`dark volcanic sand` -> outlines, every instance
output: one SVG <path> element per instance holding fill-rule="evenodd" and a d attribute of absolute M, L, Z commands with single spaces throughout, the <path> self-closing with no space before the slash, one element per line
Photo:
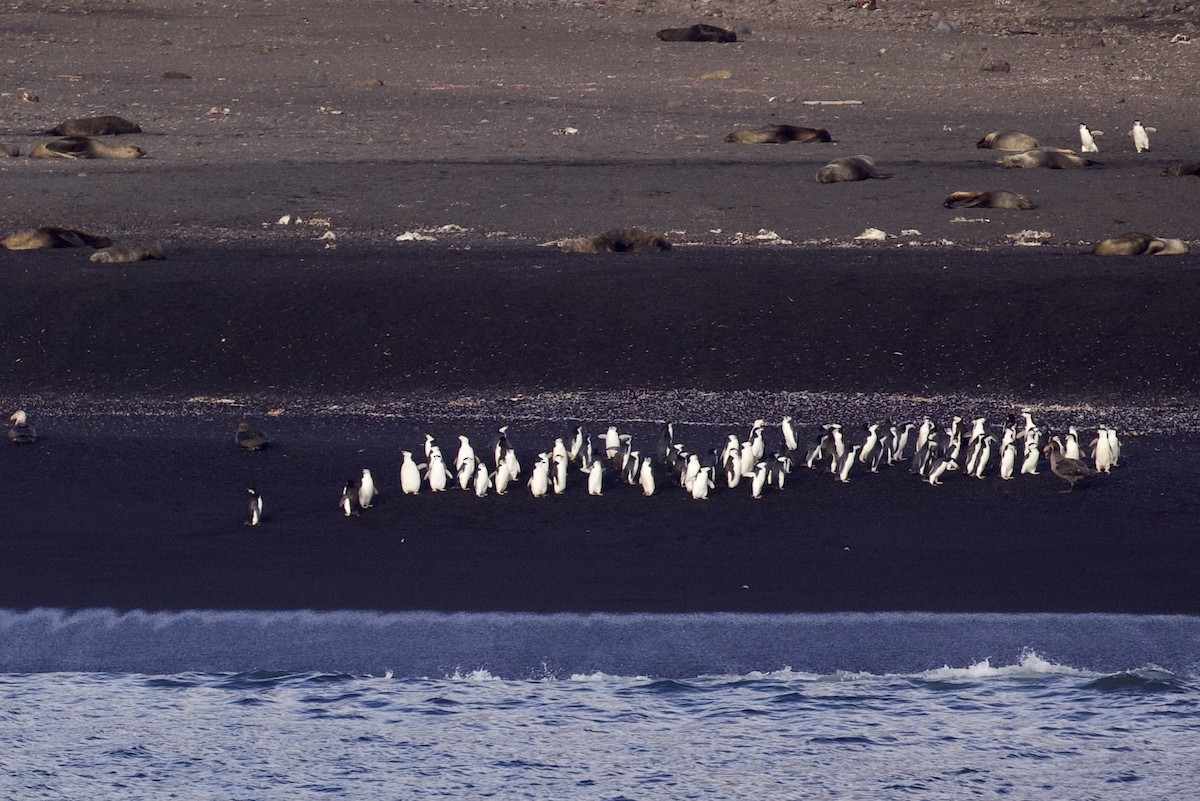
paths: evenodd
<path fill-rule="evenodd" d="M 1096 239 L 1133 228 L 1196 241 L 1200 178 L 1160 179 L 1163 164 L 1194 158 L 1196 63 L 1168 39 L 1187 19 L 1125 20 L 1134 30 L 1101 29 L 1107 47 L 1084 47 L 1084 28 L 1033 18 L 1038 35 L 1001 36 L 987 4 L 962 4 L 979 29 L 948 38 L 929 32 L 919 4 L 891 3 L 884 17 L 827 17 L 822 3 L 731 18 L 756 32 L 737 45 L 663 45 L 646 32 L 694 20 L 670 6 L 481 11 L 429 5 L 290 3 L 247 12 L 138 2 L 76 15 L 25 2 L 2 37 L 22 58 L 8 67 L 6 91 L 32 89 L 42 102 L 9 106 L 0 140 L 32 145 L 31 131 L 86 113 L 119 113 L 142 122 L 149 159 L 135 163 L 0 161 L 4 230 L 54 223 L 165 243 L 168 261 L 128 266 L 91 265 L 82 251 L 0 254 L 0 400 L 27 409 L 46 437 L 32 448 L 0 447 L 0 607 L 598 610 L 898 610 L 1200 612 L 1196 471 L 1196 257 L 1098 259 L 1081 252 Z M 803 470 L 784 491 L 753 502 L 746 487 L 695 503 L 676 490 L 648 500 L 625 486 L 588 498 L 578 474 L 567 497 L 398 495 L 399 452 L 434 432 L 451 458 L 458 432 L 483 445 L 496 425 L 511 421 L 525 467 L 576 419 L 598 434 L 615 422 L 648 446 L 666 418 L 692 447 L 716 446 L 757 418 L 793 414 L 811 431 L 819 422 L 987 414 L 994 421 L 1025 404 L 1056 427 L 1110 422 L 1128 434 L 1122 468 L 1067 495 L 1051 475 L 1008 482 L 951 477 L 936 489 L 897 469 L 842 484 Z M 999 170 L 973 141 L 995 127 L 1021 127 L 1070 147 L 1080 118 L 1106 130 L 1100 168 L 1068 173 Z M 579 257 L 535 244 L 633 223 L 668 231 L 682 246 L 667 254 Z M 736 146 L 720 142 L 731 128 L 778 121 L 831 128 L 834 145 Z M 1040 207 L 1029 213 L 942 209 L 949 190 L 1001 186 L 1030 194 Z M 871 152 L 895 178 L 821 187 L 811 175 L 831 157 Z M 343 480 L 367 465 L 385 494 L 361 519 L 341 520 L 335 507 Z M 231 430 L 247 414 L 280 442 L 261 455 L 238 452 Z M 1151 154 L 1135 155 L 1123 134 L 1135 115 L 1160 128 Z M 240 526 L 248 485 L 264 492 L 268 521 L 257 531 Z M 467 228 L 426 243 L 395 243 L 398 233 L 452 224 Z M 729 243 L 765 228 L 804 246 Z M 899 236 L 881 245 L 847 245 L 868 225 Z M 860 107 L 803 107 L 810 97 L 864 100 Z M 1015 247 L 1007 235 L 1029 229 L 1048 245 Z M 980 62 L 1009 59 L 1012 73 L 979 73 Z M 159 79 L 168 68 L 192 73 L 191 82 Z M 284 213 L 327 223 L 276 225 Z M 731 79 L 698 80 L 712 69 L 730 69 Z M 232 109 L 223 121 L 204 117 L 212 106 Z"/>

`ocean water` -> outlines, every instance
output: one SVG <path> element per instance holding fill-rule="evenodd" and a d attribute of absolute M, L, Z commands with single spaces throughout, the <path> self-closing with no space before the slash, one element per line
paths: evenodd
<path fill-rule="evenodd" d="M 131 613 L 38 611 L 0 613 L 0 797 L 63 799 L 529 798 L 534 799 L 960 799 L 964 798 L 1191 799 L 1200 783 L 1200 618 L 1103 615 L 567 615 L 380 613 Z"/>

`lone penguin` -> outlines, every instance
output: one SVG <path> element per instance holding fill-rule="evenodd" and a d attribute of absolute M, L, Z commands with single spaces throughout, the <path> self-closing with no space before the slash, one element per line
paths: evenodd
<path fill-rule="evenodd" d="M 1135 120 L 1133 127 L 1129 133 L 1134 142 L 1136 152 L 1141 153 L 1150 150 L 1149 136 L 1149 132 L 1156 132 L 1155 128 L 1143 126 L 1140 120 Z"/>
<path fill-rule="evenodd" d="M 1103 132 L 1090 130 L 1086 124 L 1080 122 L 1079 131 L 1081 142 L 1081 153 L 1099 153 L 1094 137 L 1103 136 Z"/>
<path fill-rule="evenodd" d="M 17 410 L 11 415 L 10 420 L 13 424 L 8 434 L 10 442 L 17 444 L 31 444 L 35 442 L 37 438 L 37 433 L 33 426 L 28 423 L 27 415 L 24 410 Z"/>
<path fill-rule="evenodd" d="M 243 525 L 256 526 L 262 522 L 263 508 L 263 500 L 261 495 L 253 488 L 248 488 L 247 492 L 251 495 L 248 505 L 248 513 L 247 518 Z"/>
<path fill-rule="evenodd" d="M 262 449 L 270 443 L 269 439 L 263 432 L 251 429 L 248 421 L 242 420 L 238 425 L 235 434 L 235 443 L 240 447 L 248 451 L 257 451 Z"/>

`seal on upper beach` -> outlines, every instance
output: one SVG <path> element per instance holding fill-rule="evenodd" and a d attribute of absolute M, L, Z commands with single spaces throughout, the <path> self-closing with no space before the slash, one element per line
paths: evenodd
<path fill-rule="evenodd" d="M 942 204 L 947 208 L 967 207 L 1018 210 L 1031 210 L 1035 208 L 1035 204 L 1026 197 L 1017 193 L 1006 190 L 992 190 L 983 192 L 963 191 L 957 191 L 950 194 Z"/>
<path fill-rule="evenodd" d="M 1003 156 L 996 160 L 997 164 L 1007 169 L 1016 168 L 1029 168 L 1066 169 L 1083 168 L 1096 163 L 1081 156 L 1073 151 L 1066 149 L 1046 147 L 1028 150 Z"/>
<path fill-rule="evenodd" d="M 1009 130 L 997 130 L 987 134 L 977 142 L 976 147 L 990 149 L 1017 151 L 1023 151 L 1037 148 L 1041 145 L 1035 137 L 1021 132 Z"/>
<path fill-rule="evenodd" d="M 107 248 L 113 245 L 112 240 L 107 236 L 91 234 L 75 230 L 55 227 L 40 227 L 16 232 L 0 239 L 0 248 L 10 250 L 28 250 L 73 247 Z"/>
<path fill-rule="evenodd" d="M 79 136 L 83 137 L 137 133 L 142 133 L 139 125 L 121 117 L 112 115 L 89 117 L 68 120 L 42 133 L 49 135 L 67 137 Z"/>
<path fill-rule="evenodd" d="M 833 160 L 818 171 L 815 178 L 818 183 L 827 183 L 857 181 L 875 178 L 882 179 L 891 178 L 890 174 L 879 171 L 872 157 L 862 154 Z"/>
<path fill-rule="evenodd" d="M 131 145 L 112 146 L 100 141 L 81 136 L 71 136 L 39 145 L 30 153 L 30 158 L 106 159 L 136 159 L 145 157 L 146 152 L 139 147 Z"/>
<path fill-rule="evenodd" d="M 657 38 L 665 42 L 712 42 L 729 43 L 737 41 L 736 31 L 729 29 L 701 23 L 682 28 L 668 28 L 660 30 L 656 33 Z"/>
<path fill-rule="evenodd" d="M 562 245 L 563 250 L 576 253 L 629 252 L 637 250 L 652 250 L 665 251 L 671 249 L 671 244 L 664 236 L 653 234 L 641 228 L 623 228 L 608 231 L 596 236 L 567 240 Z"/>
<path fill-rule="evenodd" d="M 1200 160 L 1190 162 L 1174 164 L 1165 168 L 1160 174 L 1167 177 L 1200 176 Z"/>
<path fill-rule="evenodd" d="M 1138 232 L 1128 232 L 1115 237 L 1103 240 L 1093 248 L 1092 253 L 1096 255 L 1181 255 L 1190 253 L 1190 246 L 1181 239 L 1165 239 Z"/>
<path fill-rule="evenodd" d="M 832 137 L 826 129 L 805 127 L 779 124 L 780 125 L 765 125 L 755 129 L 738 129 L 728 134 L 723 141 L 733 143 L 753 144 L 770 143 L 779 144 L 793 142 L 833 142 Z"/>

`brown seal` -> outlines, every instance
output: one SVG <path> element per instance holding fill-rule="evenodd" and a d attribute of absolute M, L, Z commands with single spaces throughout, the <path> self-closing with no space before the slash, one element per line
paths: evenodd
<path fill-rule="evenodd" d="M 736 130 L 727 135 L 724 141 L 748 144 L 773 143 L 778 144 L 793 142 L 833 142 L 828 130 L 780 124 L 782 125 L 765 125 L 755 129 L 742 129 Z"/>
<path fill-rule="evenodd" d="M 1083 168 L 1096 163 L 1085 158 L 1071 150 L 1058 148 L 1042 147 L 1000 157 L 995 162 L 1007 169 L 1012 168 L 1030 168 L 1065 169 Z"/>
<path fill-rule="evenodd" d="M 827 183 L 857 181 L 875 178 L 882 179 L 891 178 L 890 174 L 881 172 L 877 169 L 874 159 L 868 155 L 859 155 L 837 159 L 824 166 L 817 172 L 815 180 L 819 183 Z"/>
<path fill-rule="evenodd" d="M 570 240 L 562 244 L 563 249 L 570 252 L 589 253 L 615 252 L 620 253 L 642 250 L 652 250 L 665 251 L 671 249 L 671 243 L 664 237 L 639 228 L 624 228 L 611 230 L 596 236 Z"/>
<path fill-rule="evenodd" d="M 112 146 L 100 141 L 78 136 L 73 136 L 52 141 L 38 146 L 29 154 L 31 158 L 105 159 L 133 159 L 142 158 L 147 154 L 139 147 L 131 145 Z"/>
<path fill-rule="evenodd" d="M 1164 239 L 1138 232 L 1128 232 L 1119 236 L 1101 241 L 1093 248 L 1092 253 L 1096 255 L 1181 255 L 1190 253 L 1190 246 L 1184 241 L 1177 239 Z"/>
<path fill-rule="evenodd" d="M 1008 130 L 997 130 L 987 134 L 977 142 L 976 147 L 990 149 L 1017 151 L 1023 151 L 1037 148 L 1041 146 L 1036 137 L 1020 132 Z"/>
<path fill-rule="evenodd" d="M 18 146 L 5 143 L 0 143 L 0 157 L 18 157 L 20 152 Z"/>
<path fill-rule="evenodd" d="M 655 35 L 661 40 L 667 42 L 712 42 L 729 43 L 737 41 L 737 34 L 732 30 L 706 24 L 695 24 L 685 28 L 670 28 L 659 30 Z"/>
<path fill-rule="evenodd" d="M 992 190 L 983 192 L 961 191 L 953 192 L 945 200 L 943 204 L 946 208 L 968 207 L 1019 210 L 1032 210 L 1037 206 L 1025 196 L 1006 190 Z"/>
<path fill-rule="evenodd" d="M 139 125 L 121 117 L 110 115 L 74 119 L 66 121 L 44 132 L 49 135 L 66 137 L 77 136 L 81 137 L 140 133 L 141 129 Z"/>
<path fill-rule="evenodd" d="M 1200 161 L 1192 161 L 1192 162 L 1173 164 L 1164 169 L 1161 173 L 1162 176 L 1166 176 L 1181 177 L 1190 175 L 1193 176 L 1200 176 Z"/>
<path fill-rule="evenodd" d="M 108 236 L 90 234 L 76 230 L 54 227 L 41 227 L 41 228 L 25 230 L 0 238 L 0 248 L 11 250 L 26 250 L 77 247 L 108 248 L 114 243 Z"/>
<path fill-rule="evenodd" d="M 166 258 L 162 247 L 157 243 L 138 243 L 115 245 L 99 250 L 91 255 L 90 261 L 100 263 L 128 263 L 146 260 L 162 260 Z"/>

